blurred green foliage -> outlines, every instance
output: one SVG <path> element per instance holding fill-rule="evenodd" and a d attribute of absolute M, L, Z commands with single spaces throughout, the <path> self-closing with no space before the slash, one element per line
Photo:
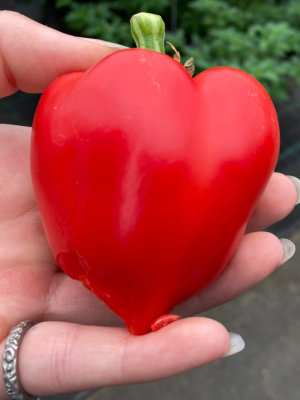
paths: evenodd
<path fill-rule="evenodd" d="M 134 43 L 131 37 L 129 25 L 129 20 L 132 15 L 140 11 L 153 12 L 162 16 L 166 24 L 166 40 L 172 42 L 180 52 L 184 61 L 190 57 L 194 57 L 196 68 L 196 73 L 211 67 L 223 65 L 239 68 L 251 74 L 262 83 L 274 100 L 288 98 L 290 82 L 300 82 L 300 0 L 177 0 L 108 0 L 90 1 L 56 0 L 55 5 L 63 15 L 67 29 L 82 36 L 92 37 L 123 44 L 132 47 Z M 170 48 L 169 54 L 173 53 Z"/>

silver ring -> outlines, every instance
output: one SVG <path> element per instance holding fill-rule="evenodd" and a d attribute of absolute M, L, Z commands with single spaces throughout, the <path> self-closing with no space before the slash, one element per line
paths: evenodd
<path fill-rule="evenodd" d="M 20 383 L 18 379 L 18 359 L 19 347 L 23 338 L 26 333 L 35 323 L 29 320 L 21 322 L 14 327 L 10 332 L 6 340 L 2 364 L 3 370 L 3 374 L 5 385 L 6 391 L 8 395 L 11 400 L 34 400 L 38 398 L 36 397 L 30 396 L 22 390 Z"/>

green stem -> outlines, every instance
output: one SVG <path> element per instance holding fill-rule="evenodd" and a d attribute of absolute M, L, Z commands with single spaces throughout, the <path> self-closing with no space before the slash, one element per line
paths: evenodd
<path fill-rule="evenodd" d="M 162 16 L 148 13 L 142 12 L 134 15 L 130 20 L 131 32 L 134 39 L 138 48 L 146 49 L 156 51 L 161 53 L 165 53 L 164 45 L 165 29 L 165 25 L 161 17 Z"/>

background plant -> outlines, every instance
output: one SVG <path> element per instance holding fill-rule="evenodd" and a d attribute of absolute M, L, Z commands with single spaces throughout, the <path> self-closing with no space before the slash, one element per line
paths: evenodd
<path fill-rule="evenodd" d="M 177 0 L 107 0 L 91 1 L 55 0 L 55 7 L 61 14 L 67 29 L 77 34 L 121 43 L 130 47 L 134 46 L 129 27 L 129 19 L 135 12 L 146 11 L 161 14 L 166 23 L 167 30 L 166 38 L 175 45 L 182 55 L 184 60 L 190 57 L 194 57 L 197 72 L 216 66 L 225 65 L 243 69 L 258 79 L 266 88 L 274 100 L 286 99 L 289 94 L 290 82 L 300 82 L 300 0 Z"/>

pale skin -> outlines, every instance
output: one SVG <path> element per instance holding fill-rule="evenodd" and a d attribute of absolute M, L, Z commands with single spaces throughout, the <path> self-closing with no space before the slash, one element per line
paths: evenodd
<path fill-rule="evenodd" d="M 261 230 L 282 219 L 291 212 L 297 202 L 297 193 L 294 185 L 289 178 L 279 173 L 273 174 L 249 222 L 247 231 L 236 253 L 228 266 L 212 285 L 193 298 L 178 307 L 175 311 L 186 317 L 156 332 L 141 336 L 132 336 L 122 325 L 121 321 L 98 299 L 78 282 L 72 280 L 60 271 L 49 249 L 33 194 L 29 170 L 30 127 L 0 125 L 0 353 L 2 356 L 5 337 L 15 324 L 26 319 L 41 321 L 26 334 L 20 350 L 19 376 L 24 390 L 33 395 L 42 395 L 91 389 L 111 385 L 151 381 L 171 376 L 216 360 L 228 351 L 230 345 L 228 331 L 220 323 L 206 318 L 189 316 L 219 305 L 237 296 L 269 275 L 280 265 L 283 257 L 282 245 L 277 237 Z M 108 54 L 117 50 L 101 43 L 68 36 L 38 24 L 18 14 L 0 11 L 0 96 L 4 97 L 19 90 L 27 92 L 42 92 L 55 77 L 67 72 L 84 70 Z M 6 399 L 4 384 L 0 378 L 0 399 Z"/>

